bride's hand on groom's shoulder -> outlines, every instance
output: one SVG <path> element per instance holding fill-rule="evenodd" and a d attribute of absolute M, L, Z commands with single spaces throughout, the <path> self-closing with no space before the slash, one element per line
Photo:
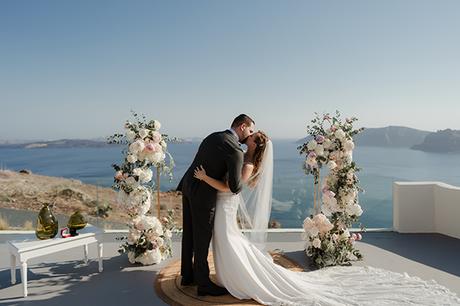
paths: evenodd
<path fill-rule="evenodd" d="M 200 180 L 204 180 L 206 176 L 206 172 L 202 165 L 199 166 L 201 167 L 197 167 L 194 171 L 194 177 Z"/>

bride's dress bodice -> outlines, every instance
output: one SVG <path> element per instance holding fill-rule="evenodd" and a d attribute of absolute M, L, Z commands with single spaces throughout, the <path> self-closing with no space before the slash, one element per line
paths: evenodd
<path fill-rule="evenodd" d="M 417 278 L 376 268 L 366 267 L 332 267 L 309 272 L 294 272 L 277 265 L 267 254 L 260 250 L 243 235 L 238 227 L 236 219 L 240 196 L 218 191 L 212 244 L 217 280 L 222 286 L 226 287 L 233 296 L 240 299 L 253 299 L 265 305 L 405 305 L 460 305 L 460 300 L 445 288 L 434 283 L 429 283 Z"/>

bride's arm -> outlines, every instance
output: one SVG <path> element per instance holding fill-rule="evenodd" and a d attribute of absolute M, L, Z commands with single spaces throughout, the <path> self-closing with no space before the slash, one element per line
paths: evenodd
<path fill-rule="evenodd" d="M 194 177 L 199 179 L 205 182 L 209 185 L 215 189 L 223 192 L 227 192 L 231 190 L 230 189 L 227 183 L 223 181 L 218 180 L 208 176 L 203 166 L 200 166 L 195 169 L 194 173 Z M 243 182 L 247 182 L 247 181 L 251 175 L 254 167 L 253 164 L 249 163 L 244 163 L 243 166 L 241 177 L 241 181 Z"/>
<path fill-rule="evenodd" d="M 194 171 L 194 177 L 203 181 L 215 189 L 223 192 L 227 192 L 231 190 L 230 189 L 227 183 L 213 178 L 207 175 L 205 170 L 202 165 L 201 167 L 197 167 Z"/>

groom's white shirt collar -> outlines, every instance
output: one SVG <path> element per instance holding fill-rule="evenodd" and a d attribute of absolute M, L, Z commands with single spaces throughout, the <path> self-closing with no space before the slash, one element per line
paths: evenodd
<path fill-rule="evenodd" d="M 236 139 L 239 144 L 239 138 L 236 132 L 233 128 L 229 128 L 231 129 L 228 129 L 234 136 Z"/>

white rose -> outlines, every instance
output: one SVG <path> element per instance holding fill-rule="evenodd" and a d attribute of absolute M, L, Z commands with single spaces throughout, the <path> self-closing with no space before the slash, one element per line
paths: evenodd
<path fill-rule="evenodd" d="M 318 248 L 322 247 L 321 246 L 321 240 L 319 238 L 315 238 L 312 242 L 313 247 Z"/>
<path fill-rule="evenodd" d="M 126 133 L 126 137 L 129 142 L 131 142 L 135 140 L 136 133 L 133 131 L 129 129 L 127 129 L 125 135 Z"/>
<path fill-rule="evenodd" d="M 135 163 L 137 161 L 137 157 L 133 154 L 128 154 L 127 159 L 128 162 L 131 163 Z"/>
<path fill-rule="evenodd" d="M 323 145 L 317 145 L 315 149 L 315 153 L 318 155 L 323 155 L 324 153 L 324 149 Z"/>
<path fill-rule="evenodd" d="M 355 146 L 353 141 L 351 140 L 347 140 L 344 144 L 344 149 L 347 151 L 351 151 L 353 150 Z"/>
<path fill-rule="evenodd" d="M 336 168 L 337 166 L 336 162 L 332 160 L 330 160 L 327 165 L 330 170 L 332 170 Z"/>
<path fill-rule="evenodd" d="M 141 182 L 142 183 L 147 183 L 151 181 L 153 174 L 152 170 L 150 168 L 144 169 L 140 168 L 136 168 L 133 170 L 133 174 L 139 177 L 139 179 Z"/>
<path fill-rule="evenodd" d="M 161 127 L 161 123 L 159 121 L 155 120 L 154 120 L 153 124 L 153 128 L 156 130 L 159 130 Z"/>
<path fill-rule="evenodd" d="M 129 146 L 129 151 L 133 154 L 138 154 L 138 153 L 143 151 L 145 147 L 145 145 L 144 141 L 140 140 L 137 140 Z"/>
<path fill-rule="evenodd" d="M 354 204 L 347 207 L 347 213 L 350 215 L 359 216 L 357 217 L 361 216 L 363 211 L 362 210 L 361 206 L 357 204 Z"/>
<path fill-rule="evenodd" d="M 134 228 L 132 228 L 129 230 L 128 239 L 128 243 L 133 244 L 140 238 L 141 234 L 142 233 L 138 230 Z"/>
<path fill-rule="evenodd" d="M 313 139 L 309 141 L 307 145 L 308 150 L 312 151 L 313 150 L 316 148 L 317 144 L 317 142 Z"/>
<path fill-rule="evenodd" d="M 331 146 L 332 145 L 332 141 L 328 138 L 326 138 L 323 143 L 324 150 L 325 149 L 329 149 Z"/>
<path fill-rule="evenodd" d="M 135 178 L 131 176 L 129 177 L 126 179 L 125 178 L 125 183 L 129 186 L 133 188 L 137 186 L 138 184 L 138 183 L 135 179 Z"/>
<path fill-rule="evenodd" d="M 143 128 L 139 130 L 139 136 L 143 139 L 149 135 L 149 130 L 144 128 Z"/>
<path fill-rule="evenodd" d="M 136 262 L 135 253 L 131 251 L 129 251 L 127 255 L 128 255 L 128 259 L 131 264 L 134 264 Z"/>
<path fill-rule="evenodd" d="M 339 130 L 336 130 L 334 134 L 336 138 L 337 137 L 339 140 L 343 140 L 344 139 L 346 135 L 344 131 L 341 129 L 337 129 Z"/>

